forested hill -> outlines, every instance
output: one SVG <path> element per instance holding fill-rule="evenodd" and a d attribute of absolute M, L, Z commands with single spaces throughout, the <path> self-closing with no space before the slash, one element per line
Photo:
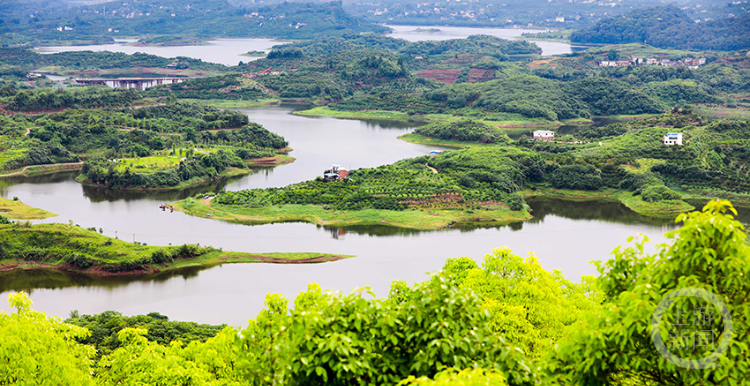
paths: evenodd
<path fill-rule="evenodd" d="M 30 15 L 23 7 L 15 7 L 0 14 L 0 37 L 17 40 L 19 35 L 30 38 L 35 42 L 110 38 L 159 34 L 177 35 L 201 38 L 222 37 L 268 37 L 304 39 L 329 35 L 338 35 L 345 32 L 386 32 L 387 28 L 369 23 L 359 18 L 350 16 L 343 10 L 341 2 L 311 3 L 282 3 L 277 5 L 251 8 L 239 8 L 231 5 L 225 0 L 206 0 L 195 2 L 184 0 L 134 0 L 126 2 L 119 1 L 88 6 L 59 9 L 38 9 Z"/>
<path fill-rule="evenodd" d="M 625 16 L 617 16 L 602 20 L 590 28 L 574 32 L 570 37 L 571 41 L 578 43 L 618 44 L 635 43 L 646 43 L 655 47 L 697 50 L 721 50 L 725 51 L 750 48 L 750 15 L 712 20 L 704 23 L 696 23 L 681 10 L 674 6 L 666 6 L 637 10 L 633 11 Z"/>

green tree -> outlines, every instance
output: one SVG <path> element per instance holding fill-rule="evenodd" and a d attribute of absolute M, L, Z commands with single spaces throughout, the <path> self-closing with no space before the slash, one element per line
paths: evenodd
<path fill-rule="evenodd" d="M 598 293 L 593 282 L 593 277 L 583 277 L 581 283 L 570 282 L 558 271 L 549 272 L 543 269 L 538 260 L 532 255 L 526 258 L 515 255 L 507 248 L 500 248 L 485 256 L 481 268 L 470 258 L 448 259 L 442 272 L 460 287 L 472 290 L 483 300 L 483 308 L 491 312 L 490 326 L 494 333 L 505 338 L 509 344 L 522 348 L 529 357 L 538 358 L 549 350 L 560 339 L 565 336 L 566 327 L 576 323 L 583 314 L 598 311 Z"/>
<path fill-rule="evenodd" d="M 559 342 L 559 346 L 547 363 L 551 375 L 563 384 L 592 385 L 625 380 L 631 384 L 689 385 L 740 385 L 750 379 L 750 334 L 748 330 L 750 307 L 747 300 L 750 293 L 750 257 L 743 225 L 734 219 L 731 213 L 737 213 L 728 201 L 711 201 L 703 210 L 681 215 L 676 219 L 684 224 L 680 229 L 667 233 L 667 237 L 675 241 L 672 245 L 659 244 L 657 253 L 649 254 L 644 250 L 644 239 L 627 248 L 615 248 L 612 259 L 597 265 L 601 276 L 597 282 L 606 297 L 603 309 L 584 318 L 573 329 L 569 329 L 569 338 Z M 731 340 L 727 349 L 716 361 L 717 367 L 698 370 L 680 367 L 668 360 L 658 352 L 652 340 L 651 321 L 658 304 L 671 292 L 683 288 L 699 288 L 716 294 L 727 306 L 732 319 Z M 667 310 L 657 334 L 666 342 L 680 321 L 677 312 L 687 306 L 706 307 L 706 303 L 694 298 L 682 298 Z M 670 346 L 670 350 L 680 358 L 697 359 L 707 354 L 707 350 L 692 351 L 690 345 L 682 345 L 678 342 Z M 715 334 L 715 341 L 719 342 L 723 336 L 723 317 L 716 317 L 705 327 Z"/>
<path fill-rule="evenodd" d="M 31 309 L 31 301 L 24 292 L 8 294 L 9 305 L 17 311 L 10 314 L 0 311 L 0 384 L 5 385 L 93 385 L 90 368 L 94 351 L 92 347 L 79 344 L 76 339 L 85 337 L 90 333 L 86 329 L 63 323 L 58 318 L 48 317 L 43 313 Z"/>

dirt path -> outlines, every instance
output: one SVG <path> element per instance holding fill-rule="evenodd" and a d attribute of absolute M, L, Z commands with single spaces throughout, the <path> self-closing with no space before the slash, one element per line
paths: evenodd
<path fill-rule="evenodd" d="M 25 167 L 19 171 L 14 172 L 12 173 L 0 175 L 0 178 L 21 175 L 27 171 L 27 169 L 35 167 L 44 166 L 70 166 L 77 165 L 75 166 L 83 165 L 83 162 L 77 162 L 75 163 L 60 163 L 56 164 L 40 165 L 30 165 Z"/>
<path fill-rule="evenodd" d="M 429 169 L 435 174 L 439 174 L 438 173 L 437 169 L 434 168 L 430 166 L 426 163 L 425 166 Z"/>
<path fill-rule="evenodd" d="M 30 134 L 31 130 L 31 128 L 27 128 L 26 131 L 25 136 L 28 136 Z"/>

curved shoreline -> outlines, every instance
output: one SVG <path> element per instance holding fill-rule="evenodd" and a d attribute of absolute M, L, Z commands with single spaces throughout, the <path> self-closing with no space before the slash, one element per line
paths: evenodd
<path fill-rule="evenodd" d="M 423 230 L 431 230 L 444 229 L 463 224 L 472 224 L 501 225 L 528 220 L 533 217 L 526 211 L 512 211 L 504 207 L 482 210 L 455 209 L 409 210 L 399 211 L 372 209 L 366 209 L 355 211 L 344 211 L 328 210 L 318 205 L 288 205 L 253 208 L 234 207 L 217 204 L 212 204 L 210 200 L 188 199 L 169 204 L 177 210 L 193 216 L 251 225 L 257 225 L 290 222 L 301 222 L 324 226 L 352 226 L 383 225 L 406 229 Z"/>
<path fill-rule="evenodd" d="M 82 269 L 69 264 L 53 264 L 13 260 L 0 263 L 0 273 L 7 272 L 28 271 L 46 269 L 50 269 L 63 272 L 88 275 L 98 277 L 135 277 L 146 276 L 170 272 L 185 268 L 208 268 L 225 264 L 255 263 L 276 264 L 315 264 L 336 261 L 354 257 L 350 255 L 342 255 L 318 253 L 261 253 L 229 252 L 215 251 L 205 255 L 192 258 L 176 259 L 173 263 L 154 264 L 148 269 L 139 269 L 115 272 L 104 270 L 105 265 L 99 264 L 87 269 Z"/>

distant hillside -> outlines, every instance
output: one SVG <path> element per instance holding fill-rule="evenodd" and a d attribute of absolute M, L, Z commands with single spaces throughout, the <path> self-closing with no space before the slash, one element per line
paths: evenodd
<path fill-rule="evenodd" d="M 674 6 L 667 6 L 636 10 L 626 15 L 613 17 L 602 20 L 590 28 L 574 32 L 570 37 L 571 41 L 578 43 L 616 44 L 637 43 L 644 43 L 657 47 L 696 50 L 721 50 L 725 51 L 750 48 L 750 15 L 713 20 L 702 23 L 696 23 L 681 10 Z"/>
<path fill-rule="evenodd" d="M 251 8 L 238 8 L 223 0 L 205 0 L 197 2 L 186 0 L 133 0 L 126 2 L 118 1 L 87 6 L 47 9 L 37 8 L 32 18 L 28 16 L 28 8 L 16 0 L 5 7 L 6 12 L 0 13 L 0 39 L 11 36 L 16 40 L 19 35 L 29 37 L 32 42 L 61 41 L 71 41 L 100 38 L 153 35 L 177 35 L 202 38 L 223 37 L 263 37 L 305 39 L 322 36 L 338 35 L 348 32 L 387 32 L 387 28 L 370 23 L 348 14 L 343 10 L 341 2 L 314 3 L 282 3 L 277 5 Z"/>

